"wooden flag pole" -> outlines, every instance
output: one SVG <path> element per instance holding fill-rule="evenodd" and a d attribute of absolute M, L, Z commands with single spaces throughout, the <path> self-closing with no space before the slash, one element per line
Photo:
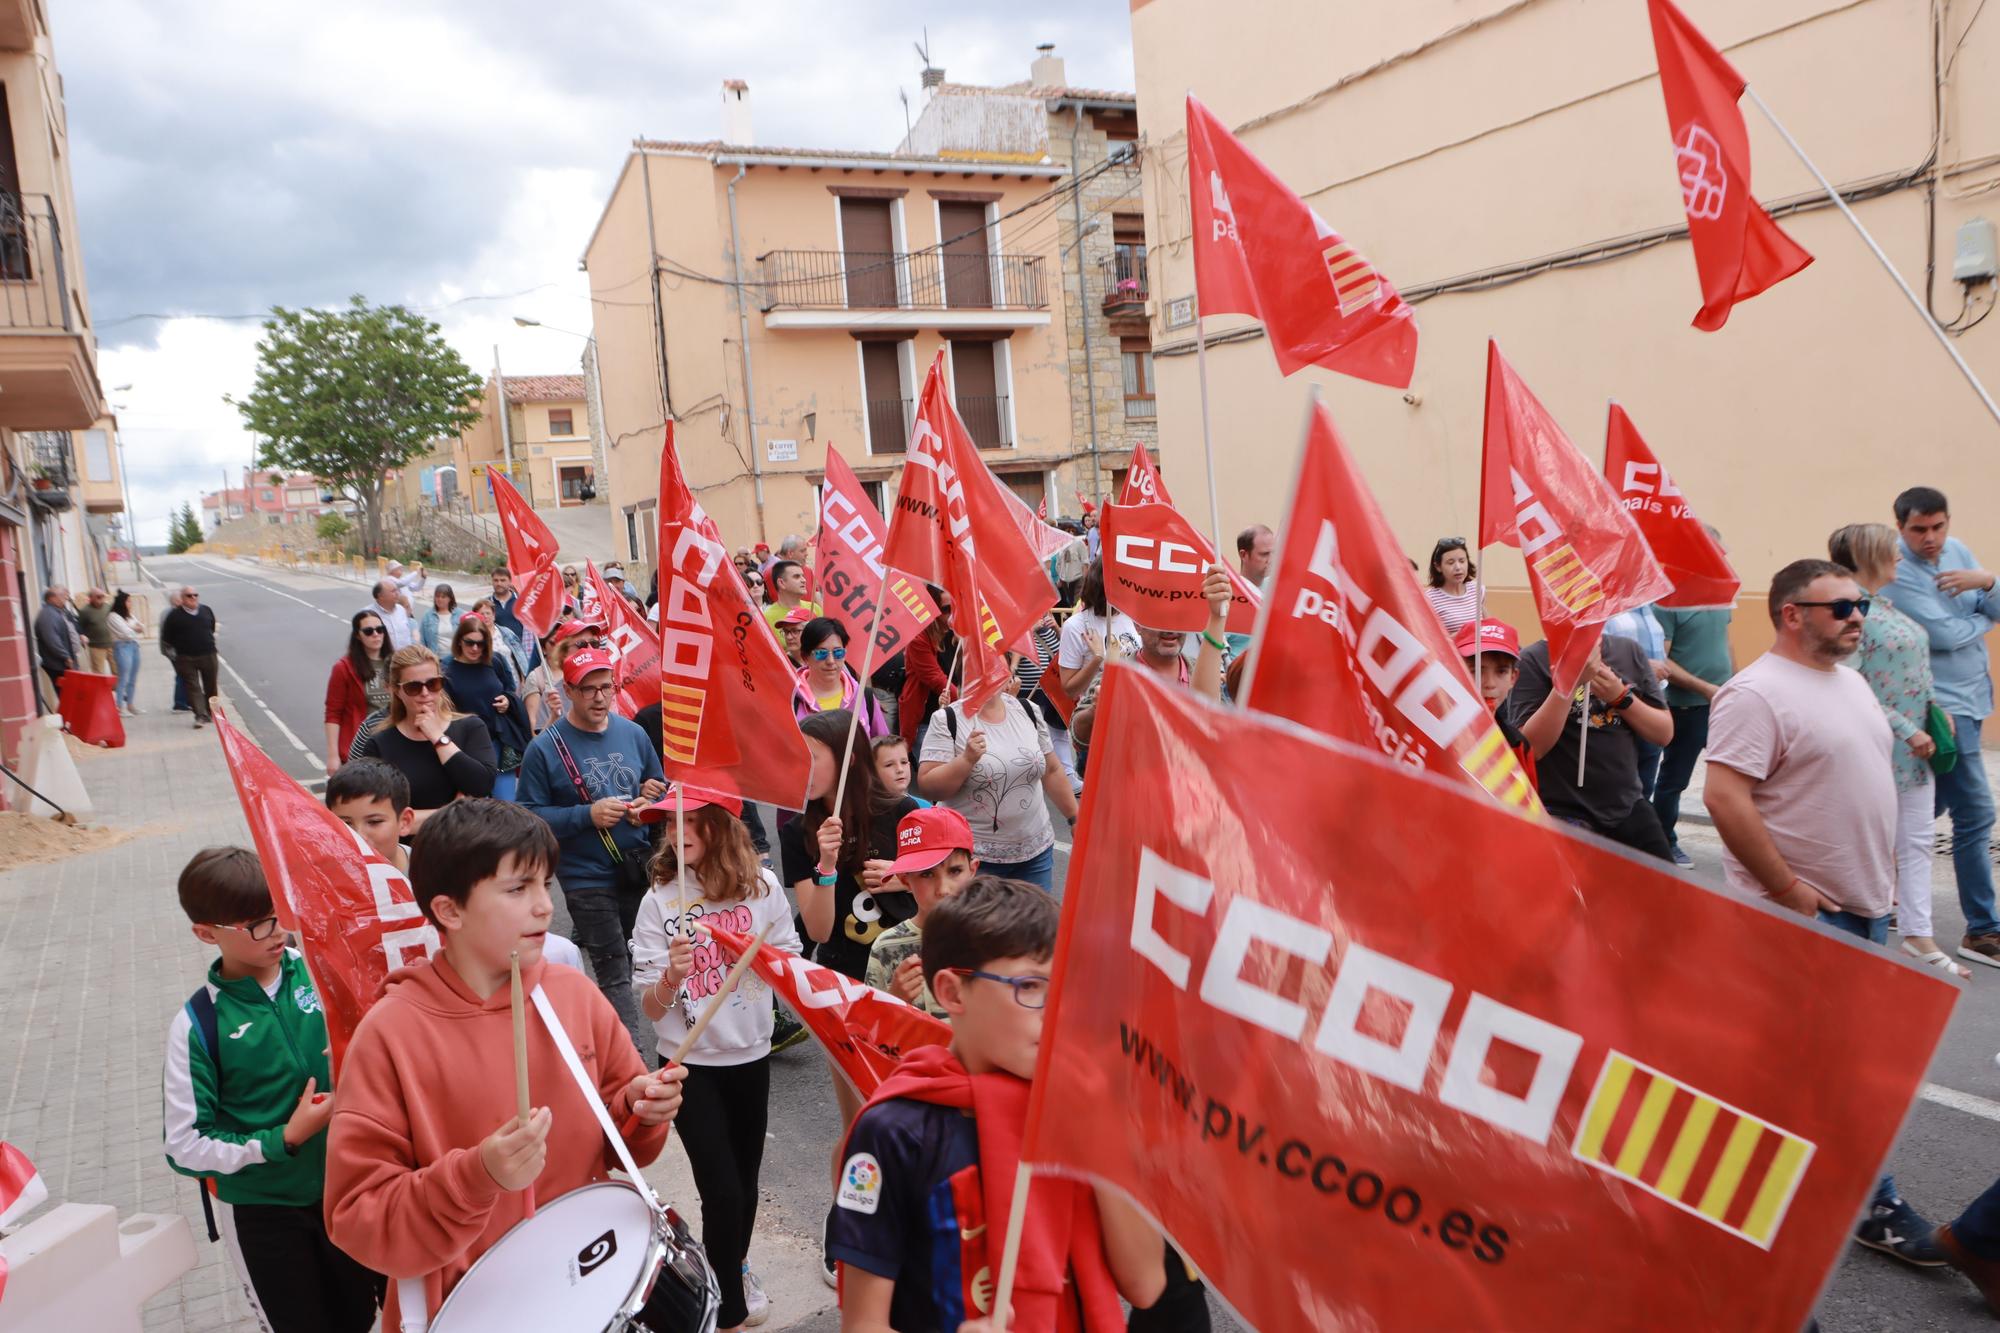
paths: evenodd
<path fill-rule="evenodd" d="M 1025 1217 L 1032 1176 L 1031 1167 L 1022 1161 L 1017 1168 L 990 1320 L 991 1326 L 997 1333 L 1005 1333 L 1025 1224 Z"/>
<path fill-rule="evenodd" d="M 1829 198 L 1853 227 L 1970 385 L 1996 423 L 2000 423 L 2000 407 L 1963 357 L 1949 335 L 1943 330 L 1888 258 L 1875 239 L 1862 224 L 1836 188 L 1820 170 L 1752 86 L 1746 85 L 1745 93 L 1812 175 Z"/>
<path fill-rule="evenodd" d="M 765 941 L 773 925 L 768 924 L 754 937 L 731 969 L 703 1012 L 681 1041 L 668 1062 L 669 1066 L 680 1065 L 721 1009 L 746 972 L 752 960 Z"/>
<path fill-rule="evenodd" d="M 839 818 L 841 797 L 853 756 L 860 715 L 867 699 L 868 681 L 871 675 L 875 648 L 884 610 L 888 570 L 885 564 L 883 576 L 877 588 L 873 615 L 864 647 L 861 672 L 858 681 L 854 709 L 850 709 L 850 725 L 835 786 L 830 794 L 829 804 L 835 816 Z"/>

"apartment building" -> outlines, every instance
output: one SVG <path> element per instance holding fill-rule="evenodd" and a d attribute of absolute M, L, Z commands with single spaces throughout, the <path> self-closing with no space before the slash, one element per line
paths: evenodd
<path fill-rule="evenodd" d="M 1746 98 L 1755 192 L 1817 261 L 1799 275 L 1737 308 L 1719 333 L 1689 327 L 1700 300 L 1644 5 L 1564 0 L 1410 0 L 1390 7 L 1364 0 L 1133 0 L 1131 18 L 1140 112 L 1162 449 L 1179 500 L 1203 508 L 1183 95 L 1191 88 L 1258 156 L 1401 288 L 1423 331 L 1416 376 L 1408 394 L 1311 370 L 1282 380 L 1258 327 L 1232 315 L 1207 320 L 1210 399 L 1224 529 L 1281 518 L 1310 387 L 1321 387 L 1409 554 L 1422 560 L 1438 536 L 1471 534 L 1476 526 L 1486 338 L 1493 337 L 1587 455 L 1600 460 L 1608 397 L 1624 405 L 1697 510 L 1721 529 L 1745 585 L 1737 654 L 1744 661 L 1769 639 L 1760 601 L 1773 571 L 1795 558 L 1825 554 L 1828 532 L 1850 521 L 1891 521 L 1891 497 L 1911 484 L 1937 485 L 1954 500 L 1954 531 L 1990 562 L 2000 553 L 2000 506 L 1992 485 L 2000 432 L 1842 216 Z M 1855 210 L 1989 386 L 2000 386 L 2000 327 L 1991 277 L 1953 278 L 1961 239 L 1975 252 L 2000 212 L 2000 26 L 1975 3 L 1920 4 L 1834 0 L 1679 0 L 1854 204 Z M 1534 625 L 1517 553 L 1485 552 L 1496 607 L 1520 626 Z"/>
<path fill-rule="evenodd" d="M 814 492 L 831 442 L 878 496 L 893 496 L 924 375 L 942 349 L 956 405 L 989 465 L 1028 502 L 1061 513 L 1088 445 L 1079 446 L 1071 404 L 1060 244 L 1065 164 L 909 153 L 758 146 L 751 127 L 749 89 L 733 80 L 723 86 L 724 134 L 711 141 L 636 141 L 586 250 L 605 422 L 608 487 L 619 548 L 630 562 L 652 563 L 659 451 L 664 424 L 671 416 L 688 479 L 730 544 L 771 543 L 814 528 Z"/>
<path fill-rule="evenodd" d="M 18 764 L 23 731 L 38 706 L 29 624 L 47 584 L 109 582 L 111 522 L 126 510 L 118 436 L 101 389 L 70 174 L 68 127 L 61 80 L 44 10 L 39 0 L 0 0 L 0 758 Z"/>
<path fill-rule="evenodd" d="M 1059 208 L 1058 236 L 1074 442 L 1089 455 L 1075 467 L 1075 493 L 1094 498 L 1118 494 L 1134 444 L 1157 449 L 1156 406 L 1148 311 L 1151 295 L 1144 223 L 1136 97 L 1131 93 L 1069 86 L 1064 61 L 1046 44 L 1038 48 L 1025 81 L 994 87 L 952 83 L 936 68 L 925 70 L 926 101 L 899 151 L 969 160 L 1051 162 L 1066 168 L 1067 201 Z"/>
<path fill-rule="evenodd" d="M 434 503 L 449 504 L 458 496 L 477 513 L 490 512 L 492 504 L 484 478 L 488 468 L 507 470 L 517 489 L 536 507 L 566 507 L 585 504 L 598 497 L 598 460 L 603 450 L 596 431 L 588 377 L 584 374 L 490 375 L 483 390 L 480 417 L 454 444 L 414 466 L 420 493 Z M 507 412 L 498 411 L 499 381 L 503 379 Z M 422 476 L 425 468 L 431 470 L 427 484 Z"/>
<path fill-rule="evenodd" d="M 241 485 L 202 494 L 200 502 L 204 529 L 210 532 L 223 523 L 254 515 L 269 525 L 280 526 L 312 523 L 323 513 L 339 512 L 352 506 L 335 500 L 326 484 L 309 474 L 256 471 L 244 467 Z"/>

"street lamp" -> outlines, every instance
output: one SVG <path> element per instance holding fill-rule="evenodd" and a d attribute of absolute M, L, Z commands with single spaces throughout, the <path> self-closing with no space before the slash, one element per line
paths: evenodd
<path fill-rule="evenodd" d="M 126 465 L 124 445 L 121 432 L 115 442 L 124 504 L 123 523 L 129 555 L 135 576 L 141 574 L 140 559 L 136 538 L 136 521 Z M 112 387 L 109 394 L 129 393 L 134 387 L 132 383 Z M 115 414 L 125 410 L 125 405 L 112 401 L 111 406 Z"/>

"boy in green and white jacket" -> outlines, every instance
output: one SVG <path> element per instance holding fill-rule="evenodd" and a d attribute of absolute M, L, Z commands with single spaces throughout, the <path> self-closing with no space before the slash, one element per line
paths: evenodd
<path fill-rule="evenodd" d="M 327 1029 L 320 1002 L 300 955 L 286 946 L 257 856 L 246 848 L 216 847 L 197 852 L 179 876 L 178 895 L 197 939 L 219 950 L 205 983 L 170 1023 L 164 1065 L 164 1142 L 168 1163 L 175 1171 L 215 1183 L 217 1228 L 228 1243 L 247 1304 L 269 1333 L 365 1333 L 374 1322 L 382 1281 L 331 1245 L 322 1216 L 327 1121 L 332 1111 Z"/>

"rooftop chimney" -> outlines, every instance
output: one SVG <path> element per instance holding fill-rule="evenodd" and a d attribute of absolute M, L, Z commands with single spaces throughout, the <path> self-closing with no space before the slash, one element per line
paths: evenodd
<path fill-rule="evenodd" d="M 736 146 L 747 146 L 755 143 L 747 81 L 739 79 L 723 80 L 721 91 L 722 103 L 722 142 Z"/>
<path fill-rule="evenodd" d="M 1051 43 L 1041 43 L 1036 48 L 1038 54 L 1031 66 L 1030 83 L 1036 87 L 1067 87 L 1066 69 L 1063 59 L 1054 55 L 1055 46 Z"/>
<path fill-rule="evenodd" d="M 920 76 L 921 87 L 928 93 L 934 91 L 945 81 L 945 71 L 941 68 L 933 66 L 927 64 L 921 71 Z"/>

